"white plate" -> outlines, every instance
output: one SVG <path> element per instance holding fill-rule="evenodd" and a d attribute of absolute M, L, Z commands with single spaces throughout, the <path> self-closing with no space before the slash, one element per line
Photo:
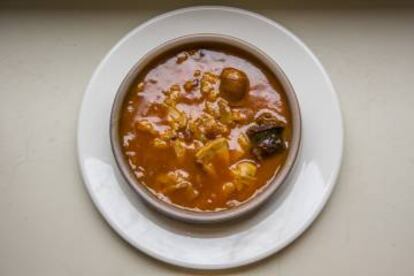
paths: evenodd
<path fill-rule="evenodd" d="M 343 144 L 342 118 L 335 91 L 323 67 L 307 47 L 294 35 L 278 24 L 257 14 L 238 9 L 222 7 L 195 7 L 175 11 L 158 16 L 134 29 L 127 35 L 110 51 L 97 68 L 86 90 L 79 117 L 78 136 L 79 161 L 85 183 L 92 199 L 102 215 L 118 234 L 135 247 L 149 255 L 166 262 L 184 267 L 208 269 L 230 268 L 251 263 L 277 252 L 297 238 L 311 224 L 322 209 L 333 189 L 341 161 Z M 109 140 L 109 121 L 111 106 L 116 91 L 123 78 L 137 60 L 153 47 L 173 38 L 187 34 L 200 32 L 227 34 L 247 41 L 257 46 L 278 62 L 290 80 L 298 96 L 302 114 L 303 129 L 302 146 L 296 166 L 288 180 L 259 212 L 243 221 L 216 226 L 200 226 L 184 224 L 164 217 L 146 207 L 123 180 L 114 162 Z"/>

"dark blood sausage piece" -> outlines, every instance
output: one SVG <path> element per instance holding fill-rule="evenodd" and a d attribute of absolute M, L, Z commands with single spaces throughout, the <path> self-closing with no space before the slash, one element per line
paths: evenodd
<path fill-rule="evenodd" d="M 219 86 L 221 96 L 229 101 L 233 102 L 241 100 L 246 94 L 249 88 L 249 81 L 246 74 L 242 71 L 231 67 L 228 67 L 223 69 L 220 75 L 220 88 Z"/>
<path fill-rule="evenodd" d="M 253 145 L 252 153 L 260 160 L 270 155 L 283 151 L 285 148 L 284 142 L 282 138 L 283 126 L 271 124 L 265 124 L 261 125 L 254 125 L 248 129 L 246 133 Z"/>

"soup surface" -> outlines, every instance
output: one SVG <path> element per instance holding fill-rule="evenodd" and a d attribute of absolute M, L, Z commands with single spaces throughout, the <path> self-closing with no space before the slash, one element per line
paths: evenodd
<path fill-rule="evenodd" d="M 152 61 L 136 78 L 123 104 L 119 129 L 124 157 L 138 180 L 156 196 L 162 200 L 180 207 L 197 211 L 217 211 L 234 207 L 251 198 L 270 182 L 284 164 L 288 153 L 291 139 L 291 116 L 285 93 L 278 79 L 258 60 L 248 53 L 224 44 L 204 44 L 189 45 L 168 51 Z"/>

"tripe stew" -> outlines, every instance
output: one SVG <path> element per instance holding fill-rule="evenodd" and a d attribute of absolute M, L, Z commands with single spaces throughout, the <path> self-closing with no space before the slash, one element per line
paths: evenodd
<path fill-rule="evenodd" d="M 123 154 L 136 178 L 158 198 L 179 207 L 199 211 L 219 211 L 237 206 L 251 198 L 267 185 L 271 185 L 271 181 L 283 165 L 287 157 L 291 139 L 291 116 L 284 90 L 277 78 L 268 68 L 252 55 L 237 48 L 220 43 L 208 44 L 204 43 L 184 46 L 166 52 L 150 62 L 139 74 L 130 88 L 123 104 L 119 128 Z"/>

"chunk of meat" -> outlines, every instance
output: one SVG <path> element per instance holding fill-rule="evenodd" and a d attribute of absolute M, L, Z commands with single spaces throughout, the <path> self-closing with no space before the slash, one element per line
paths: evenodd
<path fill-rule="evenodd" d="M 261 125 L 255 125 L 249 128 L 246 133 L 249 138 L 253 143 L 253 147 L 252 152 L 259 160 L 270 155 L 275 153 L 280 152 L 285 149 L 284 143 L 281 134 L 282 136 L 283 127 L 269 124 L 265 124 Z"/>
<path fill-rule="evenodd" d="M 191 182 L 187 180 L 188 178 L 188 172 L 181 170 L 174 170 L 176 171 L 171 171 L 165 174 L 160 174 L 157 178 L 157 182 L 161 187 L 161 193 L 166 194 L 174 193 L 179 191 L 185 195 L 188 200 L 193 200 L 200 194 L 194 187 Z"/>
<path fill-rule="evenodd" d="M 218 109 L 219 107 L 219 120 L 224 124 L 228 125 L 232 123 L 233 121 L 232 111 L 227 101 L 221 98 L 220 97 L 217 101 Z"/>
<path fill-rule="evenodd" d="M 249 85 L 249 81 L 247 75 L 243 71 L 229 67 L 228 67 L 223 69 L 220 76 L 221 83 L 220 84 L 220 94 L 226 99 L 233 102 L 241 100 L 245 96 L 248 91 Z"/>
<path fill-rule="evenodd" d="M 229 131 L 228 127 L 227 127 L 219 121 L 215 120 L 215 118 L 207 113 L 202 113 L 200 117 L 195 120 L 190 122 L 189 127 L 195 138 L 204 142 L 208 139 L 214 139 L 221 135 L 227 134 Z"/>
<path fill-rule="evenodd" d="M 219 160 L 225 164 L 228 164 L 230 155 L 229 154 L 228 141 L 224 138 L 218 138 L 208 143 L 199 149 L 195 155 L 197 163 L 201 164 L 206 172 L 214 176 L 215 174 L 215 170 L 213 164 L 214 161 Z"/>
<path fill-rule="evenodd" d="M 184 142 L 179 140 L 177 140 L 173 142 L 173 146 L 175 154 L 176 154 L 177 160 L 177 161 L 182 162 L 183 162 L 185 158 L 186 150 Z"/>
<path fill-rule="evenodd" d="M 189 55 L 185 52 L 181 52 L 183 53 L 179 53 L 177 56 L 176 62 L 177 64 L 181 64 L 185 61 L 187 60 L 188 56 Z"/>
<path fill-rule="evenodd" d="M 164 104 L 174 107 L 176 106 L 178 99 L 179 101 L 181 89 L 179 85 L 177 84 L 173 84 L 167 91 L 163 91 L 163 92 L 166 96 L 164 100 Z"/>
<path fill-rule="evenodd" d="M 245 185 L 249 185 L 253 183 L 256 179 L 256 176 L 257 168 L 254 162 L 248 160 L 244 160 L 237 163 L 230 168 L 234 178 L 234 182 L 236 187 L 238 191 L 241 191 L 244 187 Z"/>
<path fill-rule="evenodd" d="M 214 157 L 218 157 L 225 161 L 227 164 L 229 160 L 229 152 L 227 140 L 224 138 L 219 138 L 208 143 L 199 150 L 196 154 L 197 161 L 201 162 L 202 163 L 207 163 L 212 161 Z"/>
<path fill-rule="evenodd" d="M 256 124 L 252 126 L 248 129 L 246 133 L 253 145 L 252 152 L 256 157 L 260 160 L 272 154 L 280 152 L 285 149 L 285 144 L 282 135 L 284 128 L 284 123 L 278 119 L 276 115 L 269 111 L 265 111 L 256 118 L 255 121 Z"/>
<path fill-rule="evenodd" d="M 172 128 L 172 129 L 176 130 L 185 129 L 185 128 L 187 125 L 188 119 L 185 113 L 176 108 L 172 106 L 167 106 L 168 113 L 167 120 Z"/>
<path fill-rule="evenodd" d="M 251 148 L 251 144 L 248 137 L 243 133 L 241 133 L 237 139 L 238 145 L 237 149 L 233 150 L 231 153 L 232 159 L 233 161 L 240 160 L 246 153 L 250 152 Z"/>
<path fill-rule="evenodd" d="M 157 135 L 158 133 L 156 129 L 155 129 L 153 124 L 147 120 L 143 119 L 145 120 L 141 120 L 137 122 L 136 121 L 135 127 L 136 125 L 136 130 L 148 133 L 153 135 Z"/>
<path fill-rule="evenodd" d="M 285 124 L 280 120 L 279 120 L 273 112 L 269 111 L 264 111 L 266 112 L 262 112 L 255 120 L 255 122 L 259 125 L 266 125 L 281 126 L 281 127 Z"/>
<path fill-rule="evenodd" d="M 190 92 L 194 89 L 199 85 L 199 80 L 197 79 L 191 79 L 193 80 L 189 80 L 185 82 L 183 86 L 185 91 L 189 93 Z"/>
<path fill-rule="evenodd" d="M 204 94 L 206 94 L 214 90 L 216 83 L 217 85 L 218 80 L 218 76 L 211 72 L 205 72 L 201 78 L 200 85 L 200 91 Z"/>
<path fill-rule="evenodd" d="M 169 147 L 168 143 L 165 141 L 159 138 L 155 138 L 153 142 L 153 146 L 158 149 L 165 149 Z"/>

